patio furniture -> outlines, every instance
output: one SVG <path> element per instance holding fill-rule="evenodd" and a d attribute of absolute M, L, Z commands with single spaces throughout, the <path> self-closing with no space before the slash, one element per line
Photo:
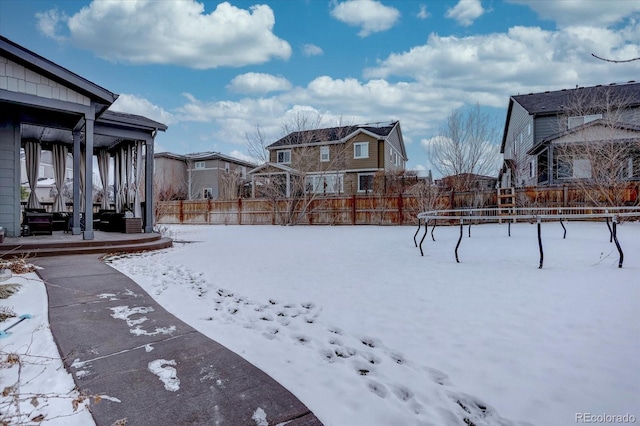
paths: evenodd
<path fill-rule="evenodd" d="M 25 219 L 23 223 L 26 227 L 26 231 L 27 235 L 44 234 L 48 235 L 52 235 L 53 227 L 53 216 L 51 213 L 29 212 L 24 212 Z"/>
<path fill-rule="evenodd" d="M 109 212 L 105 212 L 100 215 L 100 225 L 99 230 L 107 232 L 124 232 L 125 230 L 124 213 Z"/>

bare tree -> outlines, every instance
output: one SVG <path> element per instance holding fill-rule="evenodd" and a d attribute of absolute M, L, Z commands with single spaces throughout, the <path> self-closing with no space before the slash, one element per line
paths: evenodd
<path fill-rule="evenodd" d="M 582 190 L 587 201 L 597 206 L 614 205 L 622 205 L 628 198 L 626 194 L 632 180 L 637 180 L 640 176 L 640 139 L 638 135 L 638 125 L 640 121 L 640 109 L 629 107 L 634 100 L 626 91 L 618 90 L 606 86 L 587 92 L 577 91 L 565 105 L 563 114 L 559 117 L 558 126 L 560 135 L 554 153 L 554 171 L 556 179 L 565 179 Z"/>
<path fill-rule="evenodd" d="M 497 127 L 490 115 L 482 112 L 480 106 L 476 105 L 467 109 L 460 109 L 453 111 L 442 125 L 438 135 L 430 146 L 428 151 L 433 167 L 443 176 L 452 176 L 452 186 L 455 191 L 469 190 L 473 180 L 473 175 L 494 175 L 499 169 L 499 151 L 497 143 L 499 137 Z"/>
<path fill-rule="evenodd" d="M 352 126 L 340 123 L 335 127 L 326 128 L 323 123 L 324 119 L 321 115 L 310 115 L 299 113 L 282 125 L 283 142 L 279 149 L 291 149 L 290 160 L 285 166 L 290 169 L 287 182 L 286 172 L 274 172 L 258 178 L 260 195 L 271 200 L 281 224 L 294 225 L 301 222 L 309 212 L 314 200 L 323 195 L 341 194 L 343 186 L 343 174 L 346 164 L 345 155 L 347 145 L 338 142 L 352 130 Z M 261 151 L 269 162 L 266 139 L 257 126 L 254 134 L 248 137 L 248 151 L 254 158 Z M 321 160 L 321 145 L 326 151 L 326 160 Z"/>

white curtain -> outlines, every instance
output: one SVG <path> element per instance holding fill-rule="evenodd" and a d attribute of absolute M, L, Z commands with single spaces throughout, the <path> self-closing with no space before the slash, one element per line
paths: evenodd
<path fill-rule="evenodd" d="M 134 187 L 132 179 L 133 163 L 133 145 L 129 144 L 126 148 L 126 160 L 125 164 L 126 182 L 126 204 L 128 209 L 131 209 L 133 202 L 133 191 Z"/>
<path fill-rule="evenodd" d="M 135 217 L 142 218 L 142 213 L 141 200 L 140 187 L 143 170 L 142 155 L 142 142 L 137 142 L 135 146 L 135 152 L 134 175 L 134 213 Z"/>
<path fill-rule="evenodd" d="M 39 142 L 35 141 L 28 141 L 24 143 L 25 155 L 26 171 L 30 189 L 30 193 L 27 204 L 27 208 L 40 208 L 41 206 L 37 198 L 36 190 L 37 186 L 41 153 L 41 147 Z"/>
<path fill-rule="evenodd" d="M 128 148 L 123 146 L 116 152 L 115 161 L 115 180 L 117 183 L 116 204 L 118 212 L 122 213 L 127 208 L 128 200 L 128 187 L 127 170 L 132 166 L 127 166 L 128 157 L 127 156 L 127 152 Z"/>
<path fill-rule="evenodd" d="M 109 164 L 110 156 L 106 149 L 100 149 L 97 156 L 98 160 L 98 167 L 103 189 L 102 209 L 109 209 Z"/>
<path fill-rule="evenodd" d="M 54 169 L 56 191 L 57 191 L 52 209 L 53 212 L 66 212 L 65 200 L 63 194 L 64 183 L 65 181 L 66 165 L 68 150 L 67 146 L 62 144 L 55 144 L 52 148 L 52 157 Z"/>

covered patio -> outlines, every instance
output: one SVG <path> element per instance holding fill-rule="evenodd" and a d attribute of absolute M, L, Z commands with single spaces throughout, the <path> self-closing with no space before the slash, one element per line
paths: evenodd
<path fill-rule="evenodd" d="M 20 150 L 24 149 L 27 180 L 31 190 L 25 209 L 41 208 L 35 190 L 39 176 L 40 156 L 43 149 L 52 151 L 53 164 L 56 184 L 56 195 L 50 213 L 68 213 L 63 197 L 67 154 L 72 153 L 73 169 L 73 183 L 70 233 L 86 240 L 94 239 L 94 203 L 93 194 L 94 156 L 96 157 L 103 195 L 100 208 L 141 219 L 143 232 L 150 233 L 153 229 L 153 158 L 154 140 L 158 131 L 165 131 L 167 126 L 141 116 L 109 111 L 109 107 L 117 100 L 117 95 L 26 49 L 0 35 L 0 225 L 7 237 L 18 237 L 21 233 L 22 214 L 20 185 L 21 177 Z M 113 170 L 114 204 L 109 203 L 110 170 Z"/>

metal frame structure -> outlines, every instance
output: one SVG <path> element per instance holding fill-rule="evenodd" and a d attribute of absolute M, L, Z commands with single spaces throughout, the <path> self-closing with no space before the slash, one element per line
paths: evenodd
<path fill-rule="evenodd" d="M 624 259 L 624 254 L 617 237 L 617 224 L 624 218 L 640 218 L 640 206 L 614 206 L 610 207 L 574 207 L 540 208 L 511 208 L 507 210 L 498 208 L 435 210 L 418 213 L 418 228 L 414 235 L 414 245 L 420 249 L 421 256 L 425 256 L 422 245 L 428 232 L 429 222 L 432 221 L 431 237 L 435 242 L 434 232 L 438 220 L 448 222 L 455 221 L 459 222 L 460 232 L 455 249 L 456 262 L 460 263 L 458 250 L 462 241 L 464 224 L 468 224 L 468 236 L 471 237 L 471 228 L 472 222 L 498 222 L 507 221 L 508 227 L 508 235 L 511 236 L 511 223 L 519 221 L 536 222 L 539 251 L 539 268 L 543 268 L 544 255 L 541 231 L 541 222 L 548 222 L 559 221 L 564 231 L 563 238 L 566 238 L 567 231 L 563 221 L 570 220 L 594 220 L 604 219 L 609 229 L 610 237 L 610 242 L 615 242 L 619 255 L 618 268 L 622 267 Z M 424 234 L 418 244 L 417 238 L 424 221 Z"/>

